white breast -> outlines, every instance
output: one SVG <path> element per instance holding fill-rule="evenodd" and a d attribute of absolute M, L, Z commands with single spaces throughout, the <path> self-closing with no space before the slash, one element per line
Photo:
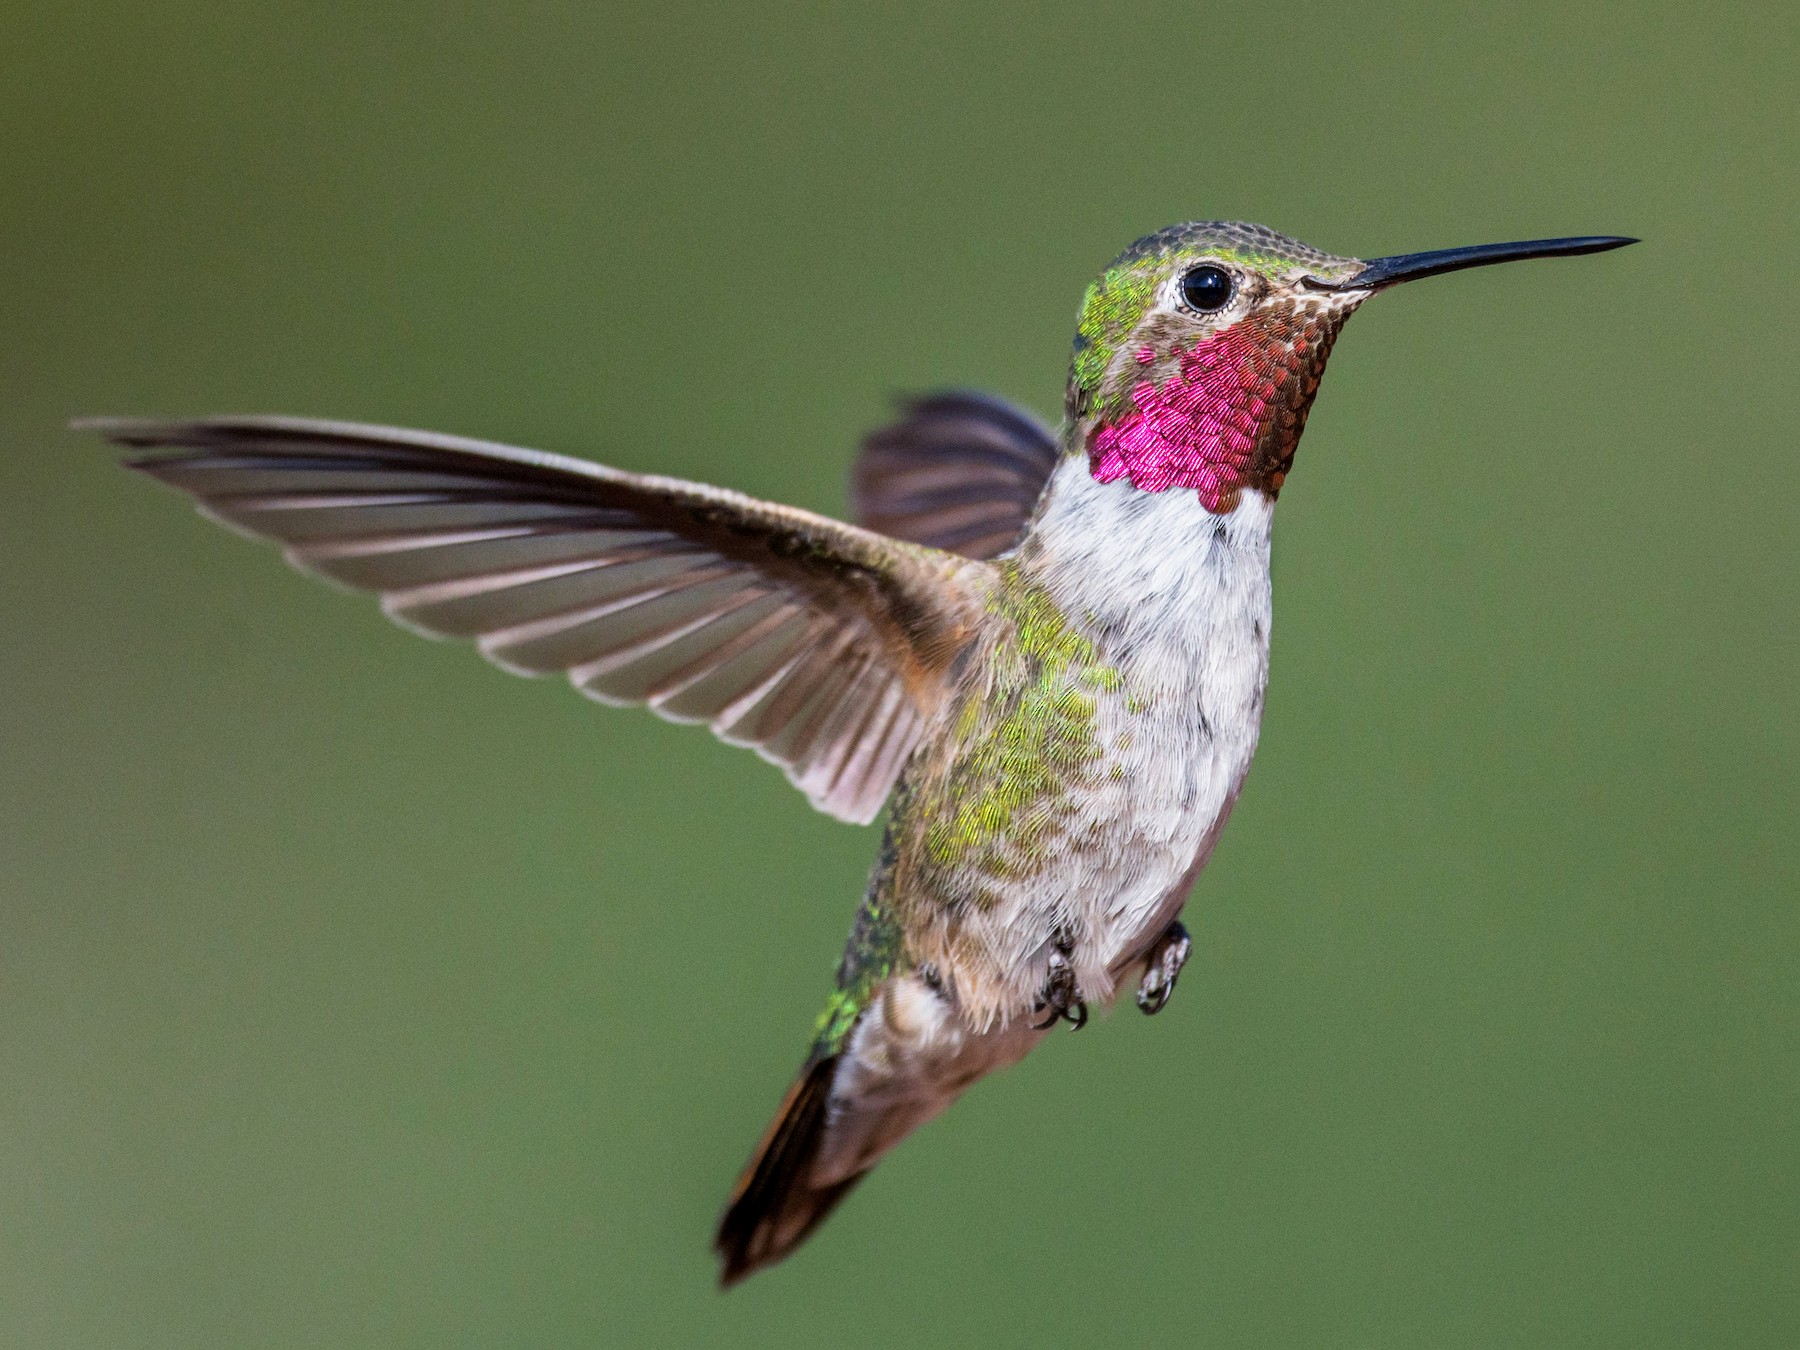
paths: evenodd
<path fill-rule="evenodd" d="M 1185 881 L 1204 864 L 1242 786 L 1257 742 L 1268 664 L 1271 500 L 1248 490 L 1229 514 L 1211 515 L 1190 490 L 1144 493 L 1125 480 L 1098 484 L 1078 457 L 1060 465 L 1036 530 L 1020 559 L 1122 675 L 1125 697 L 1105 703 L 1095 726 L 1108 762 L 1091 808 L 1095 845 L 1062 871 L 1045 902 L 1060 909 L 1080 938 L 1074 960 L 1084 997 L 1110 999 L 1113 982 L 1165 928 L 1185 899 Z"/>

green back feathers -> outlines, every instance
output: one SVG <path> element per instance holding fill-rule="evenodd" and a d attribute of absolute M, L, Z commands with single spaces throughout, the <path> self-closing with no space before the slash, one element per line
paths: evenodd
<path fill-rule="evenodd" d="M 892 892 L 891 880 L 895 855 L 892 819 L 902 813 L 897 801 L 865 897 L 856 914 L 832 992 L 814 1028 L 813 1059 L 820 1059 L 841 1052 L 861 1014 L 884 981 L 893 974 L 903 955 L 903 935 L 891 908 Z"/>
<path fill-rule="evenodd" d="M 1004 560 L 999 566 L 1001 583 L 990 603 L 996 615 L 1011 625 L 1014 643 L 997 655 L 990 689 L 962 705 L 956 731 L 961 751 L 925 833 L 926 852 L 935 863 L 949 866 L 968 861 L 1001 876 L 1036 860 L 1035 835 L 1047 820 L 1047 811 L 1101 751 L 1095 735 L 1096 697 L 1120 687 L 1121 678 L 1040 588 L 1023 579 L 1016 564 Z"/>

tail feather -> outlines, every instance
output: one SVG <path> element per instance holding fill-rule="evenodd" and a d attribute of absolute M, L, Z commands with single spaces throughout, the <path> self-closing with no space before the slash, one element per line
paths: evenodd
<path fill-rule="evenodd" d="M 825 1134 L 831 1088 L 839 1060 L 835 1055 L 813 1061 L 794 1082 L 755 1153 L 738 1180 L 717 1231 L 714 1245 L 722 1260 L 721 1285 L 728 1288 L 758 1270 L 781 1260 L 802 1242 L 864 1174 L 859 1173 L 822 1185 L 813 1185 L 811 1177 Z"/>

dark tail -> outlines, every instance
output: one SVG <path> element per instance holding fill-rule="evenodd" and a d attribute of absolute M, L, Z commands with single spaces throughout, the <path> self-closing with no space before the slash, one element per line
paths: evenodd
<path fill-rule="evenodd" d="M 861 1173 L 817 1187 L 809 1180 L 824 1137 L 831 1086 L 839 1060 L 835 1054 L 810 1063 L 791 1087 L 752 1158 L 738 1180 L 716 1234 L 714 1246 L 722 1258 L 721 1285 L 728 1288 L 755 1271 L 781 1260 L 802 1242 L 861 1177 Z"/>

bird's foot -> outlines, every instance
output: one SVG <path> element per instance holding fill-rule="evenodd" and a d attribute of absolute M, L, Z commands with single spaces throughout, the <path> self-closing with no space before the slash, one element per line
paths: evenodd
<path fill-rule="evenodd" d="M 1147 1016 L 1160 1012 L 1172 995 L 1177 978 L 1191 951 L 1191 938 L 1180 921 L 1173 921 L 1146 956 L 1147 966 L 1136 995 L 1137 1005 Z"/>
<path fill-rule="evenodd" d="M 1044 1021 L 1033 1024 L 1034 1029 L 1046 1029 L 1065 1019 L 1075 1031 L 1085 1026 L 1088 1016 L 1087 1004 L 1080 997 L 1070 956 L 1073 944 L 1065 936 L 1057 935 L 1052 944 L 1045 984 L 1033 1012 L 1049 1011 Z"/>

